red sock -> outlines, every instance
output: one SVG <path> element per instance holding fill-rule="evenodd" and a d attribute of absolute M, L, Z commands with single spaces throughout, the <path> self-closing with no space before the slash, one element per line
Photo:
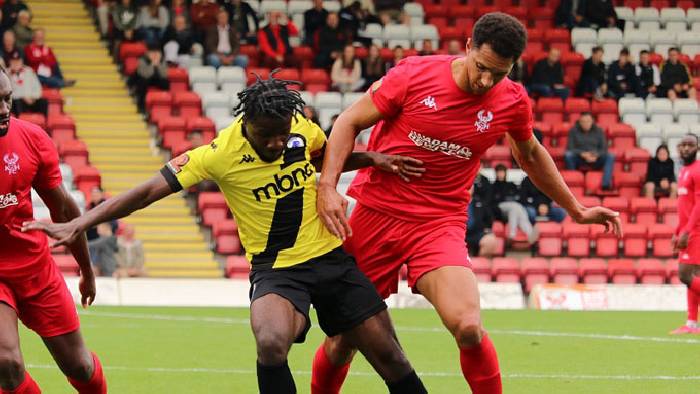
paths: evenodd
<path fill-rule="evenodd" d="M 41 390 L 35 381 L 31 377 L 28 372 L 25 371 L 24 379 L 22 383 L 17 387 L 13 390 L 4 390 L 0 388 L 0 394 L 41 394 Z"/>
<path fill-rule="evenodd" d="M 697 322 L 699 302 L 700 300 L 696 294 L 692 290 L 688 289 L 687 292 L 688 314 L 688 320 Z"/>
<path fill-rule="evenodd" d="M 489 337 L 484 335 L 480 344 L 473 347 L 460 349 L 460 362 L 463 374 L 468 383 L 471 388 L 473 394 L 502 394 L 502 389 L 501 378 L 496 351 Z"/>
<path fill-rule="evenodd" d="M 697 297 L 700 297 L 700 276 L 694 276 L 694 277 L 689 287 L 689 289 L 693 292 L 694 292 Z"/>
<path fill-rule="evenodd" d="M 338 394 L 343 383 L 348 373 L 350 367 L 350 363 L 336 367 L 329 359 L 324 348 L 323 342 L 317 350 L 313 361 L 311 385 L 311 394 Z"/>
<path fill-rule="evenodd" d="M 79 394 L 107 394 L 107 385 L 101 364 L 96 354 L 92 353 L 94 368 L 93 374 L 89 381 L 85 382 L 73 379 L 69 377 L 68 380 L 73 387 L 77 390 Z"/>

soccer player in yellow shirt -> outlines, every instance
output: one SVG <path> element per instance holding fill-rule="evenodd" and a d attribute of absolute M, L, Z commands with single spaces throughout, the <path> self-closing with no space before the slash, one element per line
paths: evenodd
<path fill-rule="evenodd" d="M 354 258 L 343 251 L 340 239 L 332 235 L 321 222 L 316 211 L 316 171 L 320 170 L 326 140 L 322 129 L 302 116 L 303 101 L 298 92 L 287 88 L 292 82 L 271 78 L 261 80 L 239 93 L 240 103 L 234 111 L 238 118 L 208 145 L 198 147 L 172 160 L 149 181 L 107 201 L 84 215 L 67 223 L 48 224 L 39 222 L 25 223 L 23 230 L 40 229 L 57 240 L 56 245 L 69 244 L 87 229 L 96 224 L 123 217 L 160 199 L 205 180 L 212 180 L 218 184 L 239 226 L 240 237 L 252 267 L 250 276 L 251 321 L 257 347 L 257 370 L 259 391 L 263 394 L 297 393 L 294 381 L 287 363 L 287 355 L 292 343 L 303 342 L 310 327 L 309 306 L 314 304 L 321 328 L 330 337 L 343 333 L 351 338 L 386 383 L 390 392 L 406 394 L 427 392 L 399 346 L 384 302 L 371 283 L 357 268 Z M 410 158 L 367 152 L 353 154 L 345 167 L 348 171 L 371 165 L 392 172 L 407 180 L 422 173 L 421 162 Z"/>

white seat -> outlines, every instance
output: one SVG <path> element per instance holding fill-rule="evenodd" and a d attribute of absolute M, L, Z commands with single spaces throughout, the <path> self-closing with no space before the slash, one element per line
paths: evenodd
<path fill-rule="evenodd" d="M 519 185 L 521 184 L 523 180 L 527 175 L 522 169 L 508 169 L 506 173 L 506 181 L 509 182 L 516 183 L 514 184 Z"/>
<path fill-rule="evenodd" d="M 319 116 L 319 124 L 324 130 L 331 126 L 331 118 L 336 115 L 339 115 L 341 111 L 340 108 L 324 108 L 318 110 Z"/>
<path fill-rule="evenodd" d="M 384 28 L 383 37 L 383 41 L 388 42 L 394 40 L 403 40 L 410 41 L 411 37 L 410 28 L 405 25 L 388 25 Z"/>
<path fill-rule="evenodd" d="M 217 92 L 217 84 L 214 82 L 199 82 L 192 84 L 192 91 L 193 91 L 199 95 L 202 96 L 210 93 Z"/>
<path fill-rule="evenodd" d="M 660 31 L 652 31 L 649 36 L 650 38 L 650 43 L 653 47 L 658 44 L 676 44 L 676 32 Z"/>
<path fill-rule="evenodd" d="M 692 45 L 683 45 L 681 48 L 681 52 L 684 54 L 688 55 L 691 59 L 695 57 L 696 55 L 700 54 L 700 44 L 694 44 Z"/>
<path fill-rule="evenodd" d="M 359 133 L 356 139 L 356 141 L 357 141 L 363 145 L 368 145 L 371 134 L 371 129 L 365 129 Z"/>
<path fill-rule="evenodd" d="M 232 116 L 224 116 L 213 119 L 216 127 L 217 133 L 218 136 L 219 131 L 220 131 L 225 128 L 232 124 L 235 120 L 236 118 Z"/>
<path fill-rule="evenodd" d="M 495 170 L 494 168 L 484 168 L 482 167 L 479 172 L 482 176 L 489 180 L 489 182 L 493 183 L 496 179 Z"/>
<path fill-rule="evenodd" d="M 677 34 L 677 42 L 679 46 L 688 45 L 700 45 L 700 34 L 696 31 L 694 32 L 690 31 L 688 32 L 681 32 Z"/>
<path fill-rule="evenodd" d="M 420 42 L 421 46 L 420 48 L 416 47 L 416 49 L 422 49 L 422 41 L 427 39 L 432 41 L 434 48 L 438 47 L 439 38 L 439 34 L 437 28 L 433 25 L 425 24 L 427 25 L 412 26 L 410 31 L 411 35 L 411 40 L 415 42 Z"/>
<path fill-rule="evenodd" d="M 615 11 L 619 19 L 625 20 L 627 21 L 634 20 L 634 12 L 632 8 L 628 7 L 615 7 Z"/>
<path fill-rule="evenodd" d="M 318 110 L 325 109 L 333 109 L 340 113 L 342 106 L 342 97 L 341 93 L 335 92 L 320 92 L 316 94 L 314 107 Z"/>
<path fill-rule="evenodd" d="M 84 212 L 86 207 L 86 199 L 82 191 L 78 190 L 73 190 L 69 192 L 71 196 L 81 211 L 82 212 Z"/>
<path fill-rule="evenodd" d="M 574 27 L 571 32 L 571 41 L 573 46 L 576 46 L 581 43 L 597 44 L 597 34 L 596 30 L 590 28 L 586 28 Z"/>
<path fill-rule="evenodd" d="M 642 21 L 637 26 L 639 30 L 648 31 L 657 31 L 661 29 L 661 26 L 659 21 Z"/>
<path fill-rule="evenodd" d="M 349 93 L 345 93 L 343 96 L 342 105 L 342 109 L 344 110 L 364 96 L 365 93 L 359 92 L 351 92 Z"/>
<path fill-rule="evenodd" d="M 376 23 L 368 23 L 365 27 L 365 29 L 360 31 L 359 34 L 362 37 L 374 39 L 382 39 L 384 34 L 383 29 L 381 25 Z"/>
<path fill-rule="evenodd" d="M 221 66 L 217 71 L 217 83 L 221 85 L 228 82 L 234 82 L 241 83 L 245 84 L 247 80 L 245 73 L 245 69 L 235 66 Z"/>
<path fill-rule="evenodd" d="M 650 35 L 649 31 L 644 31 L 636 29 L 632 30 L 626 30 L 624 33 L 624 37 L 623 41 L 625 45 L 638 44 L 649 44 L 650 40 Z"/>
<path fill-rule="evenodd" d="M 652 138 L 657 138 L 661 141 L 663 137 L 663 133 L 660 126 L 650 123 L 646 123 L 640 125 L 636 127 L 635 134 L 639 146 L 645 139 Z"/>
<path fill-rule="evenodd" d="M 232 108 L 230 104 L 230 95 L 223 92 L 211 92 L 202 96 L 202 106 L 204 111 L 208 117 L 214 119 L 218 117 L 229 116 L 231 115 Z"/>
<path fill-rule="evenodd" d="M 216 119 L 222 117 L 227 117 L 231 115 L 232 111 L 232 109 L 228 107 L 228 105 L 225 107 L 213 107 L 207 108 L 204 112 L 206 116 L 207 117 L 211 119 Z"/>
<path fill-rule="evenodd" d="M 237 107 L 240 101 L 237 94 L 231 94 L 229 97 L 229 105 L 232 110 Z"/>
<path fill-rule="evenodd" d="M 575 52 L 579 53 L 583 55 L 587 58 L 591 56 L 592 49 L 598 45 L 595 43 L 579 43 L 575 45 Z"/>
<path fill-rule="evenodd" d="M 659 21 L 660 17 L 659 12 L 657 8 L 649 7 L 637 7 L 634 12 L 634 18 L 635 22 L 639 24 L 640 22 L 647 21 Z"/>
<path fill-rule="evenodd" d="M 299 91 L 299 93 L 303 101 L 308 105 L 315 105 L 314 102 L 314 94 L 308 91 Z"/>
<path fill-rule="evenodd" d="M 691 8 L 687 10 L 686 16 L 686 20 L 688 24 L 692 24 L 696 22 L 700 22 L 700 8 Z"/>
<path fill-rule="evenodd" d="M 604 54 L 603 55 L 603 63 L 610 64 L 618 60 L 620 51 L 624 48 L 624 45 L 620 43 L 609 43 L 603 45 Z"/>
<path fill-rule="evenodd" d="M 665 25 L 669 22 L 686 22 L 686 15 L 685 11 L 681 8 L 662 8 L 660 12 L 659 17 L 660 21 Z"/>
<path fill-rule="evenodd" d="M 682 124 L 689 125 L 697 124 L 700 120 L 700 112 L 697 101 L 690 99 L 676 99 L 673 103 L 673 112 L 675 117 L 678 123 Z"/>
<path fill-rule="evenodd" d="M 651 98 L 646 101 L 646 106 L 647 116 L 649 117 L 650 123 L 661 125 L 663 125 L 674 122 L 673 110 L 672 109 L 672 104 L 670 100 L 666 98 Z"/>
<path fill-rule="evenodd" d="M 668 22 L 665 27 L 665 30 L 670 32 L 674 32 L 678 33 L 687 31 L 688 26 L 685 22 L 675 21 L 671 21 L 673 22 Z"/>
<path fill-rule="evenodd" d="M 666 124 L 662 126 L 663 137 L 667 140 L 670 138 L 678 137 L 682 137 L 689 133 L 689 126 L 681 124 L 673 123 L 669 123 L 671 124 Z"/>
<path fill-rule="evenodd" d="M 73 178 L 74 178 L 72 169 L 69 164 L 64 163 L 60 163 L 59 165 L 59 169 L 64 183 L 67 183 L 71 185 L 70 189 L 74 189 L 73 184 Z"/>
<path fill-rule="evenodd" d="M 192 67 L 188 70 L 190 85 L 192 86 L 196 83 L 212 83 L 216 84 L 217 78 L 217 72 L 215 68 L 210 66 L 195 66 L 197 67 Z"/>
<path fill-rule="evenodd" d="M 246 82 L 224 82 L 221 86 L 221 91 L 228 94 L 232 94 L 234 95 L 240 92 L 246 88 Z"/>
<path fill-rule="evenodd" d="M 311 9 L 313 6 L 313 2 L 310 0 L 291 0 L 288 4 L 287 12 L 292 16 L 302 14 L 307 10 Z M 299 25 L 302 26 L 304 25 Z"/>
<path fill-rule="evenodd" d="M 700 22 L 693 22 L 691 25 L 691 26 L 690 30 L 693 31 L 697 32 L 700 31 Z"/>
<path fill-rule="evenodd" d="M 304 26 L 305 24 L 304 14 L 303 13 L 301 14 L 293 14 L 291 18 L 295 26 Z M 303 28 L 299 30 L 299 34 L 298 38 L 305 39 L 305 32 Z M 292 38 L 294 37 L 290 37 L 290 39 Z"/>
<path fill-rule="evenodd" d="M 669 49 L 672 48 L 676 47 L 676 44 L 658 44 L 653 47 L 655 53 L 660 54 L 662 54 L 665 59 L 666 57 Z"/>
<path fill-rule="evenodd" d="M 250 0 L 248 1 L 247 1 L 256 14 L 260 14 L 260 0 Z"/>
<path fill-rule="evenodd" d="M 285 1 L 281 0 L 265 0 L 260 3 L 260 8 L 259 13 L 264 15 L 270 12 L 277 11 L 287 13 L 287 5 Z"/>
<path fill-rule="evenodd" d="M 340 1 L 332 0 L 324 0 L 323 3 L 323 7 L 329 12 L 339 12 L 341 9 L 341 5 Z"/>
<path fill-rule="evenodd" d="M 628 49 L 632 58 L 634 62 L 638 62 L 639 58 L 639 55 L 642 50 L 645 50 L 650 51 L 651 48 L 650 48 L 649 44 L 632 44 L 628 46 Z"/>
<path fill-rule="evenodd" d="M 422 19 L 424 16 L 424 11 L 422 6 L 420 3 L 416 3 L 410 2 L 411 3 L 406 3 L 403 10 L 408 16 L 417 18 L 419 17 Z"/>
<path fill-rule="evenodd" d="M 621 30 L 617 28 L 602 28 L 598 30 L 597 41 L 601 45 L 608 43 L 623 43 L 623 34 Z"/>
<path fill-rule="evenodd" d="M 622 97 L 618 103 L 618 110 L 623 122 L 634 125 L 645 124 L 647 118 L 644 100 L 640 98 L 632 98 Z"/>

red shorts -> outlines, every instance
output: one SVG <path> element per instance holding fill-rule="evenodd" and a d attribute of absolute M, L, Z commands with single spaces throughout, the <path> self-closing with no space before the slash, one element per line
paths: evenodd
<path fill-rule="evenodd" d="M 700 265 L 700 234 L 691 233 L 689 239 L 687 248 L 679 251 L 679 264 L 685 264 Z"/>
<path fill-rule="evenodd" d="M 43 268 L 29 277 L 14 279 L 0 279 L 0 302 L 7 304 L 15 310 L 19 318 L 25 326 L 34 331 L 41 337 L 52 337 L 69 333 L 79 329 L 79 320 L 72 296 L 66 285 L 64 279 L 50 255 L 46 256 L 51 260 L 40 264 Z"/>
<path fill-rule="evenodd" d="M 417 293 L 416 282 L 425 274 L 443 266 L 461 266 L 472 268 L 465 240 L 466 222 L 452 218 L 435 220 L 427 222 L 411 222 L 402 220 L 357 203 L 353 211 L 349 222 L 354 236 L 346 240 L 344 248 L 356 258 L 359 268 L 374 284 L 380 294 L 385 298 L 397 292 L 400 268 L 405 263 L 408 269 L 408 285 Z"/>

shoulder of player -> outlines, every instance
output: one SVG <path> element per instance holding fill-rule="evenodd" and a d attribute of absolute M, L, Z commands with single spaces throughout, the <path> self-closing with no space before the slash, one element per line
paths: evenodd
<path fill-rule="evenodd" d="M 414 73 L 424 73 L 427 71 L 438 71 L 435 66 L 446 62 L 450 62 L 456 58 L 454 56 L 444 55 L 432 55 L 428 56 L 410 56 L 400 61 L 396 66 L 402 68 L 402 71 L 408 72 L 409 74 Z"/>
<path fill-rule="evenodd" d="M 311 138 L 315 138 L 318 133 L 322 131 L 319 126 L 314 123 L 308 119 L 301 115 L 297 115 L 296 120 L 292 125 L 291 129 L 291 133 L 303 135 L 307 139 Z"/>
<path fill-rule="evenodd" d="M 43 129 L 39 126 L 33 123 L 20 119 L 13 117 L 11 120 L 14 130 L 30 138 L 35 141 L 43 140 L 45 141 L 50 140 L 49 134 Z"/>

